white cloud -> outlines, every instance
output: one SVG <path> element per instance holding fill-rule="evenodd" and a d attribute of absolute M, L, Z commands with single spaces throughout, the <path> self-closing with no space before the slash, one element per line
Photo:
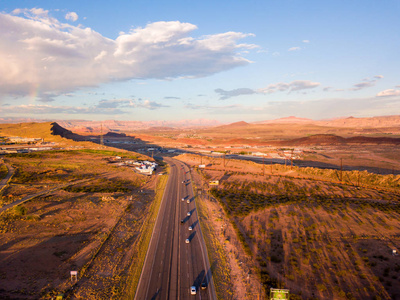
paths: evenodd
<path fill-rule="evenodd" d="M 218 113 L 222 110 L 234 110 L 240 108 L 241 110 L 242 106 L 241 105 L 233 104 L 235 105 L 216 106 L 202 105 L 198 105 L 189 103 L 183 107 L 187 109 L 198 110 L 206 110 L 213 113 Z"/>
<path fill-rule="evenodd" d="M 249 95 L 257 93 L 257 92 L 251 89 L 247 88 L 240 88 L 236 89 L 228 91 L 221 89 L 215 89 L 215 92 L 221 95 L 220 100 L 225 100 L 229 98 L 238 96 L 243 95 Z"/>
<path fill-rule="evenodd" d="M 355 91 L 365 88 L 371 87 L 375 85 L 375 83 L 373 82 L 362 82 L 360 83 L 352 85 L 355 86 L 349 90 L 351 90 Z"/>
<path fill-rule="evenodd" d="M 154 101 L 138 99 L 113 99 L 111 100 L 102 100 L 96 105 L 94 107 L 95 109 L 114 108 L 112 109 L 121 108 L 143 108 L 152 110 L 163 107 L 170 107 Z"/>
<path fill-rule="evenodd" d="M 77 13 L 73 12 L 69 12 L 65 15 L 65 19 L 68 20 L 72 21 L 74 22 L 78 20 L 78 16 Z"/>
<path fill-rule="evenodd" d="M 101 100 L 96 104 L 88 107 L 66 106 L 54 106 L 46 104 L 40 105 L 19 105 L 13 106 L 9 105 L 0 107 L 0 113 L 7 114 L 44 115 L 60 114 L 79 115 L 117 115 L 131 113 L 133 109 L 142 108 L 150 110 L 153 110 L 164 107 L 170 107 L 160 103 L 148 100 L 134 99 L 114 99 L 110 100 Z M 47 100 L 42 102 L 48 102 Z"/>
<path fill-rule="evenodd" d="M 124 111 L 118 108 L 106 108 L 88 107 L 66 106 L 37 105 L 18 105 L 16 106 L 11 106 L 3 108 L 0 108 L 0 112 L 8 114 L 27 115 L 51 115 L 55 114 L 82 115 L 95 115 L 99 114 L 104 115 L 114 115 L 125 114 L 129 111 Z"/>
<path fill-rule="evenodd" d="M 144 100 L 137 104 L 137 107 L 144 108 L 151 110 L 154 110 L 163 107 L 169 107 L 168 105 L 164 105 L 160 103 L 153 101 L 148 100 Z"/>
<path fill-rule="evenodd" d="M 282 92 L 286 91 L 291 92 L 304 90 L 318 87 L 321 83 L 305 80 L 297 80 L 289 83 L 279 82 L 281 83 L 271 84 L 266 87 L 267 88 L 262 88 L 254 90 L 249 88 L 241 88 L 230 90 L 224 90 L 220 88 L 213 90 L 221 96 L 219 100 L 225 100 L 234 97 L 242 95 L 263 94 L 269 94 L 277 92 Z"/>
<path fill-rule="evenodd" d="M 353 85 L 353 88 L 348 89 L 352 91 L 357 91 L 362 89 L 370 87 L 375 86 L 376 82 L 379 80 L 383 78 L 383 76 L 381 75 L 377 75 L 372 78 L 373 79 L 365 78 L 362 80 L 364 81 Z"/>
<path fill-rule="evenodd" d="M 103 83 L 133 79 L 164 79 L 201 77 L 251 63 L 240 54 L 240 48 L 253 49 L 256 45 L 239 43 L 239 40 L 253 35 L 237 32 L 229 32 L 204 36 L 197 38 L 191 37 L 189 33 L 198 28 L 194 25 L 177 21 L 149 23 L 146 27 L 136 28 L 113 39 L 109 39 L 91 29 L 64 23 L 48 16 L 48 11 L 38 8 L 29 10 L 23 9 L 16 10 L 11 14 L 0 13 L 0 71 L 0 95 L 40 95 L 48 93 L 55 95 L 76 90 L 83 87 L 96 86 Z"/>
<path fill-rule="evenodd" d="M 400 111 L 400 103 L 397 99 L 391 98 L 383 98 L 378 100 L 373 96 L 368 98 L 328 98 L 306 101 L 268 101 L 262 106 L 239 105 L 217 106 L 208 106 L 188 104 L 185 108 L 195 110 L 204 111 L 208 115 L 212 114 L 227 115 L 237 114 L 236 120 L 242 120 L 246 114 L 250 121 L 256 119 L 262 120 L 268 119 L 281 118 L 283 111 L 286 116 L 292 116 L 315 119 L 336 118 L 339 116 L 348 116 L 361 117 L 381 115 L 392 115 L 394 111 Z"/>
<path fill-rule="evenodd" d="M 292 47 L 287 50 L 289 51 L 297 51 L 301 50 L 301 47 Z"/>
<path fill-rule="evenodd" d="M 310 41 L 308 40 L 304 40 L 301 42 L 306 43 L 310 43 Z"/>
<path fill-rule="evenodd" d="M 268 94 L 280 91 L 280 92 L 287 91 L 289 92 L 315 88 L 319 86 L 321 84 L 318 82 L 314 82 L 307 80 L 296 80 L 289 83 L 279 82 L 281 83 L 271 84 L 269 85 L 265 88 L 259 89 L 258 92 Z"/>
<path fill-rule="evenodd" d="M 382 91 L 377 94 L 376 96 L 379 97 L 387 97 L 396 96 L 400 96 L 400 90 L 392 89 L 389 89 Z"/>

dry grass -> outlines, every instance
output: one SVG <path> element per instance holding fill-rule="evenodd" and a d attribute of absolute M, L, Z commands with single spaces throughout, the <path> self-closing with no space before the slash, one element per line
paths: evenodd
<path fill-rule="evenodd" d="M 261 166 L 253 163 L 232 161 L 224 168 L 221 159 L 209 159 L 207 169 L 203 171 L 205 180 L 220 180 L 220 186 L 212 192 L 236 229 L 237 236 L 248 255 L 248 266 L 257 268 L 266 291 L 271 287 L 285 287 L 290 289 L 296 299 L 382 299 L 395 299 L 400 296 L 398 281 L 400 266 L 397 256 L 391 256 L 391 249 L 400 249 L 400 195 L 398 191 L 398 176 L 387 176 L 362 173 L 346 172 L 347 179 L 340 182 L 336 179 L 332 170 L 309 169 L 305 170 L 297 168 L 289 170 L 283 166 L 274 166 L 273 172 L 261 177 Z M 182 155 L 181 159 L 194 165 L 198 163 L 198 158 L 188 155 Z M 354 184 L 354 177 L 362 176 L 363 185 Z"/>
<path fill-rule="evenodd" d="M 208 207 L 205 199 L 200 196 L 196 196 L 196 206 L 199 216 L 201 228 L 205 241 L 208 253 L 215 288 L 218 299 L 233 299 L 231 268 L 229 264 L 227 256 L 224 250 L 224 246 L 220 241 L 214 228 L 213 223 L 210 219 L 211 214 L 210 207 Z"/>
<path fill-rule="evenodd" d="M 0 180 L 6 177 L 6 176 L 8 172 L 7 166 L 2 162 L 0 162 Z"/>
<path fill-rule="evenodd" d="M 15 136 L 31 138 L 42 138 L 46 141 L 63 142 L 66 140 L 59 136 L 51 135 L 51 122 L 44 122 L 42 123 L 30 123 L 8 124 L 0 124 L 0 135 L 10 137 Z"/>
<path fill-rule="evenodd" d="M 79 270 L 79 282 L 74 288 L 74 293 L 81 295 L 86 299 L 110 299 L 120 293 L 125 281 L 132 257 L 137 256 L 137 240 L 140 235 L 145 217 L 154 197 L 154 180 L 159 177 L 148 177 L 137 174 L 125 167 L 116 168 L 107 163 L 108 156 L 101 153 L 90 153 L 79 151 L 72 152 L 52 152 L 23 156 L 12 156 L 5 158 L 17 168 L 18 172 L 13 179 L 14 184 L 2 191 L 2 197 L 8 202 L 23 197 L 27 194 L 81 178 L 91 178 L 85 185 L 79 185 L 85 190 L 98 187 L 100 183 L 124 182 L 129 191 L 90 192 L 68 191 L 60 189 L 33 199 L 14 209 L 3 212 L 0 216 L 0 229 L 2 233 L 0 239 L 0 298 L 47 299 L 62 291 L 71 296 L 73 283 L 69 280 L 69 270 Z M 141 188 L 148 193 L 140 193 Z"/>

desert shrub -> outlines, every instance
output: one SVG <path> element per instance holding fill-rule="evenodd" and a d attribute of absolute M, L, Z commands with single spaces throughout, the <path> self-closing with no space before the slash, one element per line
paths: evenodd
<path fill-rule="evenodd" d="M 137 155 L 127 152 L 119 152 L 107 150 L 86 149 L 85 149 L 80 149 L 82 150 L 74 150 L 77 152 L 94 154 L 98 154 L 106 156 L 120 156 L 126 158 L 133 159 L 137 159 L 138 157 Z M 70 152 L 72 152 L 71 150 Z"/>
<path fill-rule="evenodd" d="M 0 180 L 4 178 L 5 178 L 6 174 L 7 176 L 8 170 L 5 164 L 1 164 L 0 167 Z"/>
<path fill-rule="evenodd" d="M 277 263 L 281 263 L 282 262 L 281 258 L 275 255 L 271 255 L 271 262 Z"/>
<path fill-rule="evenodd" d="M 38 221 L 40 220 L 40 216 L 36 215 L 28 215 L 27 217 L 26 215 L 26 220 L 33 221 Z"/>
<path fill-rule="evenodd" d="M 126 180 L 116 179 L 118 180 L 102 180 L 96 184 L 78 185 L 73 185 L 63 188 L 63 190 L 73 193 L 114 193 L 119 192 L 126 193 L 132 190 L 128 187 L 133 185 L 132 181 Z"/>
<path fill-rule="evenodd" d="M 17 216 L 21 216 L 26 215 L 27 211 L 27 208 L 26 207 L 21 205 L 18 205 L 14 207 L 14 211 Z"/>
<path fill-rule="evenodd" d="M 248 244 L 244 235 L 238 227 L 236 223 L 233 221 L 232 220 L 232 225 L 234 228 L 236 232 L 237 236 L 243 247 L 246 254 L 250 256 L 252 255 L 252 252 Z"/>

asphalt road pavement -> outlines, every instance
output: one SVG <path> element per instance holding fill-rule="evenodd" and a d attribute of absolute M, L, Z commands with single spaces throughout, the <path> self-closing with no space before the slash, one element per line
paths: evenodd
<path fill-rule="evenodd" d="M 135 297 L 136 300 L 147 299 L 215 299 L 215 293 L 213 283 L 211 279 L 211 271 L 207 257 L 206 248 L 201 232 L 196 209 L 192 184 L 188 167 L 181 162 L 170 158 L 164 158 L 170 166 L 170 173 L 160 209 L 152 236 Z M 190 286 L 195 286 L 197 291 L 195 296 L 190 293 Z M 206 283 L 206 289 L 201 288 L 202 283 Z M 190 225 L 193 230 L 188 230 Z"/>

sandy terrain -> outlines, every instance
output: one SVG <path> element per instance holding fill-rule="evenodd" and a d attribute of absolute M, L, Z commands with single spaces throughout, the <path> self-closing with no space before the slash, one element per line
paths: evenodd
<path fill-rule="evenodd" d="M 90 154 L 77 152 L 73 155 L 64 153 L 51 152 L 30 156 L 20 156 L 6 158 L 17 170 L 10 186 L 1 191 L 2 203 L 7 203 L 44 188 L 79 178 L 91 177 L 90 181 L 73 187 L 78 190 L 60 189 L 47 195 L 41 196 L 0 214 L 0 278 L 0 299 L 48 299 L 62 291 L 70 299 L 117 299 L 125 284 L 127 273 L 136 250 L 136 244 L 142 230 L 143 222 L 154 196 L 154 187 L 159 176 L 147 177 L 135 173 L 128 168 L 110 166 L 104 154 Z M 79 271 L 77 283 L 71 281 L 70 274 L 73 270 Z M 109 191 L 95 192 L 101 188 L 109 188 Z M 80 192 L 78 189 L 88 189 L 92 191 Z M 112 189 L 123 187 L 120 191 Z"/>
<path fill-rule="evenodd" d="M 212 217 L 207 219 L 212 221 L 221 240 L 224 239 L 226 257 L 232 257 L 232 252 L 245 266 L 239 266 L 237 260 L 229 258 L 231 274 L 239 274 L 236 280 L 231 281 L 235 292 L 231 299 L 241 299 L 243 295 L 243 283 L 247 278 L 245 270 L 258 270 L 256 280 L 263 282 L 265 292 L 271 287 L 290 288 L 292 295 L 291 299 L 398 299 L 400 295 L 398 282 L 400 274 L 400 256 L 392 256 L 392 249 L 400 250 L 400 195 L 398 188 L 383 188 L 378 182 L 391 181 L 390 177 L 380 176 L 376 182 L 358 186 L 355 181 L 343 182 L 328 176 L 330 172 L 310 172 L 313 176 L 305 177 L 300 170 L 281 167 L 265 170 L 265 176 L 262 176 L 262 166 L 249 162 L 225 162 L 225 168 L 222 159 L 214 159 L 204 162 L 208 166 L 202 171 L 204 183 L 213 180 L 219 180 L 219 188 L 213 193 L 220 202 L 207 202 L 208 210 Z M 199 165 L 199 158 L 191 155 L 181 155 L 180 159 L 193 166 Z M 256 291 L 257 282 L 251 284 L 253 295 Z M 242 243 L 237 242 L 239 233 L 244 237 Z M 364 174 L 366 182 L 369 175 Z M 231 225 L 237 226 L 236 232 Z M 394 176 L 395 182 L 400 179 Z"/>

